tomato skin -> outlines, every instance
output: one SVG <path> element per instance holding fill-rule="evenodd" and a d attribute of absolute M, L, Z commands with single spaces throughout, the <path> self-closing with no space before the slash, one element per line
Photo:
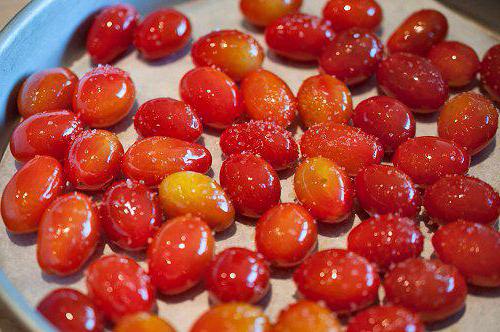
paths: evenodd
<path fill-rule="evenodd" d="M 62 192 L 65 185 L 63 178 L 63 170 L 61 165 L 57 160 L 52 157 L 44 156 L 35 156 L 13 175 L 5 187 L 2 195 L 1 204 L 1 211 L 2 219 L 8 231 L 12 233 L 29 233 L 37 231 L 40 219 L 44 211 Z"/>
<path fill-rule="evenodd" d="M 497 102 L 500 102 L 500 44 L 496 44 L 489 49 L 485 54 L 482 60 L 481 65 L 480 73 L 482 85 L 489 95 L 490 95 L 491 99 Z"/>
<path fill-rule="evenodd" d="M 188 214 L 167 221 L 156 235 L 147 252 L 147 260 L 149 268 L 149 274 L 153 283 L 161 293 L 168 295 L 179 294 L 195 286 L 203 277 L 214 254 L 215 241 L 212 235 L 212 231 L 205 222 L 201 219 L 192 215 Z"/>
<path fill-rule="evenodd" d="M 305 331 L 328 332 L 338 332 L 342 331 L 342 327 L 336 316 L 329 310 L 316 302 L 304 300 L 299 300 L 299 301 L 290 305 L 280 312 L 278 319 L 273 328 L 273 332 L 300 332 Z"/>
<path fill-rule="evenodd" d="M 144 18 L 144 19 L 138 26 L 134 33 L 134 45 L 145 59 L 150 60 L 156 60 L 170 55 L 183 49 L 188 43 L 191 37 L 191 25 L 189 20 L 183 13 L 171 8 L 163 8 L 152 12 Z"/>
<path fill-rule="evenodd" d="M 138 313 L 126 316 L 118 321 L 113 330 L 113 332 L 176 332 L 176 331 L 169 322 L 153 314 L 144 312 L 140 312 Z"/>
<path fill-rule="evenodd" d="M 75 137 L 83 131 L 83 125 L 79 119 L 71 112 L 64 109 L 59 111 L 55 111 L 38 113 L 31 116 L 20 123 L 15 129 L 10 139 L 10 150 L 15 159 L 21 162 L 26 162 L 38 155 L 44 155 L 53 157 L 59 160 L 63 160 L 66 156 L 68 149 Z"/>
<path fill-rule="evenodd" d="M 140 183 L 129 180 L 117 182 L 107 189 L 103 197 L 103 202 L 100 208 L 100 213 L 102 225 L 108 239 L 120 247 L 126 250 L 141 250 L 147 247 L 154 235 L 162 224 L 162 214 L 157 195 L 146 186 Z"/>
<path fill-rule="evenodd" d="M 455 266 L 465 278 L 468 283 L 482 287 L 496 287 L 500 286 L 500 257 L 498 253 L 500 249 L 500 233 L 493 228 L 480 224 L 463 220 L 457 220 L 441 227 L 437 230 L 432 238 L 432 243 L 436 253 L 440 260 L 448 264 Z"/>
<path fill-rule="evenodd" d="M 281 17 L 298 11 L 302 5 L 303 1 L 301 0 L 240 0 L 240 9 L 246 20 L 255 25 L 260 27 L 264 27 Z"/>
<path fill-rule="evenodd" d="M 332 22 L 332 28 L 336 31 L 341 31 L 356 27 L 374 30 L 380 25 L 383 15 L 380 5 L 375 0 L 329 0 L 323 10 L 323 16 Z"/>
<path fill-rule="evenodd" d="M 399 27 L 394 31 L 387 42 L 387 46 L 390 53 L 405 52 L 411 53 L 424 56 L 428 53 L 432 46 L 440 42 L 446 37 L 448 30 L 448 23 L 446 17 L 438 11 L 430 9 L 425 9 L 413 13 L 403 21 Z"/>
<path fill-rule="evenodd" d="M 463 308 L 465 299 L 467 294 L 467 287 L 463 278 L 455 267 L 445 264 L 438 260 L 429 260 L 418 258 L 410 258 L 398 264 L 386 274 L 383 285 L 386 296 L 385 300 L 388 304 L 395 305 L 401 305 L 418 314 L 423 322 L 431 322 L 444 319 L 454 314 Z"/>
<path fill-rule="evenodd" d="M 257 250 L 273 265 L 280 267 L 288 267 L 295 266 L 301 263 L 306 257 L 312 253 L 316 246 L 318 234 L 316 222 L 306 209 L 300 205 L 293 203 L 283 203 L 273 207 L 263 214 L 256 224 L 255 237 L 255 242 Z"/>
<path fill-rule="evenodd" d="M 204 146 L 167 137 L 154 136 L 136 141 L 127 151 L 124 156 L 122 162 L 122 172 L 129 178 L 141 182 L 148 186 L 156 186 L 168 175 L 179 171 L 188 170 L 204 173 L 208 171 L 212 163 L 212 157 L 210 153 Z"/>
<path fill-rule="evenodd" d="M 435 182 L 439 179 L 448 174 L 464 174 L 468 171 L 470 163 L 470 156 L 458 145 L 448 140 L 431 136 L 422 136 L 410 139 L 400 145 L 396 150 L 392 159 L 394 166 L 410 176 L 414 183 L 421 186 L 426 186 Z"/>
<path fill-rule="evenodd" d="M 23 118 L 27 118 L 37 113 L 63 109 L 71 109 L 72 105 L 72 98 L 78 84 L 78 78 L 70 69 L 63 67 L 58 67 L 44 70 L 34 73 L 27 78 L 23 83 L 18 94 L 17 101 L 18 111 Z"/>
<path fill-rule="evenodd" d="M 103 323 L 103 319 L 101 314 L 91 300 L 87 296 L 76 290 L 65 288 L 59 288 L 46 295 L 40 302 L 37 307 L 37 311 L 41 314 L 55 327 L 62 332 L 100 332 L 104 330 Z"/>
<path fill-rule="evenodd" d="M 144 311 L 148 312 L 155 306 L 155 290 L 147 273 L 132 259 L 122 255 L 111 254 L 111 255 L 103 256 L 94 261 L 89 267 L 86 272 L 86 283 L 89 296 L 105 317 L 115 323 L 124 316 Z"/>
<path fill-rule="evenodd" d="M 92 59 L 93 63 L 100 64 L 105 64 L 110 63 L 128 50 L 132 44 L 134 31 L 138 23 L 140 16 L 136 9 L 132 5 L 124 4 L 120 4 L 104 8 L 95 18 L 91 26 L 87 35 L 86 48 Z"/>
<path fill-rule="evenodd" d="M 401 306 L 374 306 L 359 313 L 350 319 L 346 332 L 356 332 L 375 331 L 396 332 L 407 331 L 420 332 L 424 332 L 425 328 L 419 317 L 417 315 Z"/>

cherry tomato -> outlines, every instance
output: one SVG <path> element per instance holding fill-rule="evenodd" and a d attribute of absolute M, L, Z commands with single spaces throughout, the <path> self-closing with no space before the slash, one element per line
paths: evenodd
<path fill-rule="evenodd" d="M 227 129 L 222 133 L 219 143 L 223 153 L 228 156 L 241 153 L 249 153 L 259 156 L 269 163 L 275 170 L 283 170 L 292 166 L 297 160 L 299 156 L 298 147 L 290 132 L 273 123 L 262 121 L 251 121 L 249 122 L 237 124 Z"/>
<path fill-rule="evenodd" d="M 500 210 L 500 197 L 493 187 L 477 178 L 461 175 L 449 175 L 438 180 L 426 189 L 423 202 L 428 214 L 439 222 L 445 224 L 460 219 L 466 220 L 483 224 L 493 224 L 499 216 Z"/>
<path fill-rule="evenodd" d="M 105 66 L 100 66 L 86 73 L 80 80 L 73 96 L 73 109 L 79 116 L 82 121 L 91 127 L 100 128 L 113 126 L 127 116 L 134 104 L 135 100 L 135 87 L 128 73 L 112 66 L 107 65 Z"/>
<path fill-rule="evenodd" d="M 103 203 L 100 207 L 100 213 L 102 225 L 108 239 L 122 248 L 128 250 L 140 250 L 146 248 L 150 241 L 161 225 L 162 221 L 162 214 L 156 193 L 148 189 L 148 187 L 140 183 L 130 180 L 125 180 L 113 184 L 105 193 L 103 199 Z"/>
<path fill-rule="evenodd" d="M 403 307 L 397 306 L 374 306 L 359 313 L 349 321 L 346 332 L 360 332 L 373 331 L 396 332 L 408 331 L 417 332 L 424 332 L 425 328 L 420 319 L 417 315 Z"/>
<path fill-rule="evenodd" d="M 215 68 L 220 70 L 236 81 L 240 81 L 249 73 L 261 67 L 264 57 L 264 52 L 261 46 L 252 36 L 237 30 L 218 30 L 201 37 L 194 43 L 191 52 L 192 59 L 196 66 L 206 66 Z"/>
<path fill-rule="evenodd" d="M 35 156 L 13 175 L 5 187 L 2 195 L 1 204 L 1 211 L 2 219 L 8 231 L 14 233 L 28 233 L 36 231 L 38 228 L 39 221 L 44 211 L 56 197 L 60 195 L 64 187 L 63 174 L 63 170 L 61 165 L 56 159 L 46 156 Z"/>
<path fill-rule="evenodd" d="M 328 75 L 316 75 L 305 80 L 302 84 L 297 95 L 300 117 L 303 123 L 306 127 L 310 127 L 316 124 L 332 122 L 342 124 L 347 124 L 352 114 L 352 100 L 350 91 L 344 83 L 332 76 Z"/>
<path fill-rule="evenodd" d="M 203 277 L 208 267 L 213 256 L 215 243 L 212 232 L 208 226 L 202 219 L 189 215 L 186 215 L 169 220 L 165 223 L 155 237 L 148 249 L 147 257 L 148 257 L 149 274 L 153 283 L 161 293 L 169 295 L 181 293 L 195 286 Z"/>
<path fill-rule="evenodd" d="M 498 111 L 492 101 L 482 95 L 472 92 L 467 92 L 455 96 L 446 103 L 441 110 L 438 122 L 438 133 L 440 137 L 451 140 L 461 145 L 468 153 L 472 155 L 476 154 L 485 148 L 494 138 L 498 128 Z"/>
<path fill-rule="evenodd" d="M 374 136 L 365 133 L 361 129 L 332 123 L 326 124 L 319 124 L 308 129 L 301 138 L 300 145 L 301 151 L 304 158 L 308 158 L 320 156 L 331 159 L 346 171 L 349 176 L 356 176 L 362 168 L 372 164 L 379 164 L 383 158 L 384 152 L 382 147 Z"/>
<path fill-rule="evenodd" d="M 480 224 L 462 220 L 459 220 L 440 227 L 435 233 L 432 239 L 433 246 L 440 260 L 448 264 L 455 266 L 466 279 L 471 284 L 484 287 L 500 287 L 500 257 L 497 252 L 500 252 L 500 233 L 494 229 Z"/>
<path fill-rule="evenodd" d="M 306 209 L 300 205 L 293 203 L 282 203 L 268 210 L 258 221 L 256 225 L 255 236 L 255 243 L 258 251 L 273 265 L 281 267 L 291 267 L 299 264 L 315 249 L 317 242 L 317 229 L 316 222 Z"/>
<path fill-rule="evenodd" d="M 431 113 L 437 111 L 444 103 L 448 97 L 448 85 L 444 80 L 439 70 L 428 60 L 420 56 L 407 53 L 398 53 L 390 56 L 382 61 L 379 66 L 376 75 L 379 87 L 386 95 L 396 98 L 418 113 Z"/>
<path fill-rule="evenodd" d="M 242 97 L 239 89 L 235 82 L 229 77 L 219 70 L 207 67 L 202 67 L 193 69 L 184 75 L 180 83 L 180 95 L 183 101 L 190 105 L 200 118 L 205 125 L 218 129 L 226 128 L 242 115 L 244 110 Z"/>
<path fill-rule="evenodd" d="M 448 23 L 446 17 L 438 11 L 430 9 L 423 9 L 412 14 L 404 20 L 401 24 L 392 34 L 389 39 L 387 44 L 388 48 L 391 53 L 404 52 L 412 53 L 424 56 L 428 53 L 432 46 L 440 42 L 446 37 L 448 30 Z"/>
<path fill-rule="evenodd" d="M 113 332 L 176 332 L 172 325 L 165 320 L 153 314 L 143 312 L 132 314 L 133 315 L 126 316 L 119 321 L 114 327 Z"/>
<path fill-rule="evenodd" d="M 455 267 L 445 264 L 438 260 L 427 260 L 419 258 L 411 258 L 398 264 L 386 274 L 383 286 L 385 291 L 386 301 L 389 304 L 403 306 L 419 315 L 423 322 L 431 322 L 444 319 L 454 314 L 463 308 L 465 299 L 467 294 L 467 287 L 463 278 Z"/>
<path fill-rule="evenodd" d="M 86 273 L 86 283 L 89 296 L 94 302 L 99 309 L 111 321 L 116 322 L 124 316 L 144 311 L 151 311 L 155 304 L 155 292 L 149 276 L 134 260 L 125 256 L 113 254 L 101 257 L 93 262 L 89 267 Z"/>
<path fill-rule="evenodd" d="M 75 137 L 83 131 L 83 126 L 81 122 L 72 112 L 64 110 L 58 111 L 37 113 L 21 122 L 15 129 L 10 139 L 10 150 L 15 159 L 21 162 L 28 161 L 37 155 L 42 155 L 51 156 L 59 160 L 63 160 L 66 156 L 68 149 Z"/>
<path fill-rule="evenodd" d="M 278 319 L 273 328 L 273 332 L 302 332 L 306 331 L 325 332 L 340 332 L 343 330 L 339 321 L 331 311 L 321 305 L 311 301 L 304 300 L 300 300 L 280 312 Z"/>
<path fill-rule="evenodd" d="M 322 70 L 328 74 L 332 75 L 349 85 L 356 85 L 367 81 L 375 72 L 383 56 L 383 44 L 373 32 L 362 28 L 353 28 L 343 31 L 337 34 L 331 43 L 326 46 L 319 59 L 319 63 Z"/>
<path fill-rule="evenodd" d="M 134 31 L 138 23 L 140 16 L 136 9 L 132 5 L 126 4 L 120 4 L 104 8 L 95 18 L 88 32 L 86 43 L 87 50 L 91 57 L 94 63 L 103 64 L 109 63 L 113 61 L 128 50 L 132 44 Z"/>
<path fill-rule="evenodd" d="M 415 185 L 409 176 L 397 168 L 386 165 L 370 165 L 359 172 L 355 180 L 355 186 L 357 199 L 363 209 L 371 215 L 394 213 L 408 217 L 415 217 L 420 211 L 421 203 L 421 196 Z"/>
<path fill-rule="evenodd" d="M 377 2 L 373 0 L 329 0 L 323 10 L 323 16 L 332 22 L 332 28 L 336 31 L 342 31 L 354 27 L 358 27 L 373 30 L 377 28 L 381 23 L 383 14 L 381 8 Z"/>
<path fill-rule="evenodd" d="M 480 72 L 482 84 L 484 88 L 489 94 L 492 99 L 497 102 L 500 102 L 500 44 L 498 44 L 493 46 L 487 51 L 482 60 Z"/>
<path fill-rule="evenodd" d="M 81 190 L 101 190 L 111 183 L 120 173 L 120 165 L 124 150 L 118 138 L 114 133 L 104 130 L 86 130 L 76 137 L 69 150 L 67 158 L 65 162 L 65 170 L 67 178 L 74 187 Z"/>
<path fill-rule="evenodd" d="M 137 141 L 128 149 L 123 158 L 122 163 L 122 170 L 125 175 L 130 178 L 141 182 L 148 186 L 157 186 L 167 175 L 184 170 L 190 170 L 204 173 L 208 171 L 212 163 L 212 157 L 209 151 L 203 146 L 167 137 L 154 136 Z"/>
<path fill-rule="evenodd" d="M 331 23 L 316 16 L 300 13 L 296 13 L 280 17 L 267 26 L 265 32 L 265 37 L 267 45 L 272 51 L 281 56 L 297 61 L 314 61 L 320 56 L 325 45 L 333 39 L 334 34 L 331 28 Z"/>
<path fill-rule="evenodd" d="M 410 176 L 415 183 L 422 186 L 430 185 L 442 177 L 448 174 L 464 174 L 468 171 L 470 163 L 470 156 L 465 152 L 463 148 L 449 140 L 430 136 L 422 136 L 410 139 L 400 145 L 396 150 L 392 159 L 394 166 Z"/>
<path fill-rule="evenodd" d="M 409 139 L 414 137 L 416 132 L 416 127 L 415 120 L 409 108 L 404 104 L 396 99 L 385 96 L 375 96 L 365 100 L 358 104 L 354 111 L 352 119 L 354 126 L 361 128 L 365 132 L 378 138 L 383 146 L 385 153 L 393 153 L 399 145 Z"/>
<path fill-rule="evenodd" d="M 242 13 L 249 22 L 257 26 L 265 27 L 277 19 L 288 14 L 294 13 L 298 11 L 302 5 L 303 1 L 301 0 L 240 0 L 240 8 Z"/>
<path fill-rule="evenodd" d="M 373 303 L 377 298 L 380 281 L 379 277 L 372 265 L 364 258 L 352 252 L 341 249 L 330 249 L 317 252 L 304 261 L 294 273 L 293 278 L 300 293 L 308 299 L 314 301 L 324 301 L 331 310 L 342 313 L 346 313 L 356 311 L 365 307 Z"/>
<path fill-rule="evenodd" d="M 23 83 L 18 94 L 17 101 L 18 111 L 24 119 L 34 114 L 48 111 L 66 109 L 71 109 L 73 95 L 78 83 L 78 78 L 70 69 L 63 67 L 41 70 L 29 76 Z"/>
<path fill-rule="evenodd" d="M 140 106 L 134 117 L 134 126 L 136 130 L 142 137 L 161 136 L 166 136 L 186 141 L 193 142 L 197 140 L 201 136 L 203 129 L 200 119 L 188 104 L 171 98 L 157 98 L 146 102 Z"/>
<path fill-rule="evenodd" d="M 67 288 L 60 288 L 51 292 L 41 300 L 37 307 L 37 311 L 41 313 L 59 332 L 100 332 L 104 330 L 102 316 L 90 299 L 79 291 Z"/>

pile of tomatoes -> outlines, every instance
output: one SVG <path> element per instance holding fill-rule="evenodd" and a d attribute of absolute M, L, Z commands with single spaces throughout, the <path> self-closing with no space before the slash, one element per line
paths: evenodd
<path fill-rule="evenodd" d="M 287 59 L 289 64 L 317 61 L 320 74 L 304 80 L 296 96 L 282 78 L 262 68 L 264 49 L 252 36 L 237 30 L 218 30 L 201 37 L 192 44 L 191 55 L 195 68 L 186 73 L 179 83 L 180 100 L 161 98 L 144 102 L 135 113 L 134 126 L 140 137 L 126 152 L 115 133 L 106 130 L 124 119 L 134 106 L 136 90 L 129 73 L 108 65 L 134 47 L 147 62 L 169 56 L 186 47 L 192 35 L 189 18 L 174 9 L 159 9 L 142 19 L 131 5 L 117 5 L 103 9 L 95 18 L 87 37 L 87 49 L 96 67 L 79 78 L 67 68 L 56 68 L 34 73 L 21 85 L 17 106 L 23 119 L 11 135 L 10 152 L 22 166 L 4 188 L 0 213 L 8 231 L 15 234 L 38 232 L 37 260 L 44 273 L 65 277 L 80 271 L 92 257 L 103 235 L 109 243 L 128 251 L 147 251 L 147 269 L 123 254 L 106 255 L 92 260 L 86 271 L 87 295 L 68 288 L 54 290 L 41 301 L 37 309 L 61 331 L 102 331 L 105 321 L 114 325 L 114 331 L 175 331 L 168 322 L 152 314 L 158 293 L 168 296 L 183 293 L 202 282 L 215 305 L 196 320 L 190 331 L 275 331 L 342 331 L 337 315 L 349 315 L 347 331 L 424 331 L 423 324 L 444 319 L 463 309 L 468 284 L 481 287 L 500 287 L 500 235 L 493 227 L 500 213 L 500 196 L 490 185 L 467 174 L 472 156 L 483 150 L 494 139 L 498 125 L 498 111 L 494 103 L 500 101 L 500 45 L 492 46 L 481 62 L 473 49 L 463 43 L 446 40 L 448 21 L 439 11 L 426 9 L 414 13 L 404 20 L 384 46 L 376 32 L 382 19 L 382 8 L 373 0 L 330 0 L 324 8 L 323 18 L 299 12 L 302 0 L 240 0 L 241 10 L 248 22 L 265 28 L 265 40 L 273 55 Z M 257 304 L 269 291 L 272 269 L 294 269 L 293 279 L 302 298 L 283 310 L 273 325 Z M 255 251 L 237 246 L 215 254 L 214 232 L 221 232 L 232 226 L 237 215 L 255 219 Z M 368 214 L 349 233 L 346 247 L 317 251 L 318 223 L 339 224 L 351 217 L 357 205 Z M 220 146 L 226 158 L 220 170 L 220 183 L 206 175 L 213 163 L 210 151 L 197 142 L 206 127 L 220 132 Z M 415 137 L 415 113 L 438 113 L 437 136 Z M 425 242 L 418 223 L 424 215 L 438 226 L 432 238 L 436 259 L 419 258 Z M 375 76 L 381 94 L 353 106 L 350 88 L 364 83 Z M 280 172 L 294 172 L 295 202 L 281 203 Z M 449 98 L 449 90 L 471 88 L 478 72 L 486 95 L 466 91 Z M 288 129 L 299 121 L 305 131 L 298 143 Z M 385 291 L 379 306 L 379 287 Z"/>

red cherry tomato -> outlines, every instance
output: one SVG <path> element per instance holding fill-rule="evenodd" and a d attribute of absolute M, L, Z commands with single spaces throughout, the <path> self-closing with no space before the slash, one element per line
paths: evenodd
<path fill-rule="evenodd" d="M 74 187 L 81 190 L 101 190 L 111 183 L 120 173 L 120 164 L 124 151 L 121 143 L 115 134 L 105 130 L 86 130 L 76 137 L 69 150 L 65 165 L 65 170 L 67 178 Z"/>
<path fill-rule="evenodd" d="M 281 17 L 298 11 L 302 5 L 303 0 L 240 0 L 240 7 L 241 11 L 247 20 L 251 23 L 258 26 L 264 27 Z"/>
<path fill-rule="evenodd" d="M 113 61 L 128 50 L 132 44 L 134 31 L 138 23 L 140 16 L 136 9 L 132 5 L 124 4 L 120 4 L 104 8 L 95 18 L 88 32 L 86 43 L 87 50 L 91 57 L 94 63 L 103 64 L 109 63 Z"/>
<path fill-rule="evenodd" d="M 56 197 L 60 195 L 64 187 L 63 174 L 63 170 L 61 165 L 56 159 L 46 156 L 36 156 L 19 169 L 6 185 L 2 195 L 1 204 L 1 211 L 2 219 L 8 231 L 14 233 L 28 233 L 36 231 L 43 212 Z"/>
<path fill-rule="evenodd" d="M 365 132 L 378 138 L 386 153 L 392 153 L 402 143 L 409 139 L 414 137 L 416 132 L 416 127 L 415 120 L 409 108 L 404 104 L 396 99 L 385 96 L 376 96 L 367 99 L 358 104 L 354 111 L 352 119 L 354 126 L 361 128 Z"/>
<path fill-rule="evenodd" d="M 129 315 L 120 320 L 114 327 L 113 332 L 176 332 L 176 331 L 169 322 L 153 314 L 144 312 L 140 312 L 132 315 Z"/>
<path fill-rule="evenodd" d="M 168 175 L 177 172 L 187 170 L 203 173 L 208 171 L 212 162 L 212 157 L 210 153 L 204 146 L 167 137 L 154 136 L 137 141 L 128 149 L 123 158 L 122 163 L 122 170 L 125 175 L 130 178 L 141 182 L 148 186 L 156 186 Z"/>
<path fill-rule="evenodd" d="M 304 261 L 295 272 L 293 278 L 300 293 L 308 299 L 314 301 L 323 301 L 329 306 L 331 310 L 342 313 L 346 313 L 356 311 L 365 307 L 373 303 L 377 298 L 380 281 L 379 277 L 372 265 L 364 258 L 352 252 L 341 249 L 330 249 L 317 252 Z"/>
<path fill-rule="evenodd" d="M 360 171 L 356 177 L 355 182 L 356 196 L 362 208 L 371 215 L 393 213 L 408 217 L 415 217 L 420 211 L 421 203 L 421 196 L 410 177 L 400 170 L 394 167 L 386 165 L 370 165 Z"/>
<path fill-rule="evenodd" d="M 111 321 L 116 322 L 124 316 L 139 312 L 152 310 L 155 304 L 155 292 L 148 274 L 132 259 L 122 255 L 113 255 L 115 254 L 101 257 L 93 262 L 89 267 L 86 274 L 86 283 L 89 296 L 94 302 L 100 311 Z"/>
<path fill-rule="evenodd" d="M 184 216 L 175 218 L 170 220 L 165 223 L 155 237 L 148 249 L 147 257 L 148 257 L 149 274 L 153 283 L 161 293 L 169 295 L 181 293 L 195 286 L 203 277 L 208 267 L 213 256 L 215 243 L 211 230 L 206 223 L 199 218 L 189 214 Z"/>
<path fill-rule="evenodd" d="M 60 288 L 51 292 L 41 300 L 37 307 L 37 311 L 45 317 L 59 332 L 100 332 L 104 330 L 102 316 L 90 299 L 79 291 L 67 288 Z"/>
<path fill-rule="evenodd" d="M 373 331 L 396 332 L 410 331 L 417 332 L 424 332 L 425 328 L 418 316 L 412 312 L 400 306 L 374 306 L 359 313 L 350 319 L 346 332 L 360 332 Z"/>
<path fill-rule="evenodd" d="M 162 221 L 162 215 L 158 200 L 157 195 L 146 186 L 140 183 L 128 180 L 115 183 L 105 192 L 102 205 L 100 207 L 100 212 L 102 225 L 108 239 L 122 248 L 128 250 L 140 250 L 146 248 L 161 225 Z"/>
<path fill-rule="evenodd" d="M 482 60 L 480 72 L 482 84 L 484 88 L 489 94 L 492 99 L 497 102 L 500 102 L 500 44 L 498 44 L 493 46 L 487 51 Z"/>
<path fill-rule="evenodd" d="M 377 2 L 373 0 L 329 0 L 323 10 L 323 16 L 332 22 L 332 28 L 336 31 L 342 31 L 354 27 L 358 27 L 373 30 L 377 28 L 381 23 L 383 14 L 381 8 Z"/>
<path fill-rule="evenodd" d="M 306 209 L 299 205 L 294 203 L 282 203 L 268 210 L 258 221 L 256 225 L 255 236 L 255 242 L 257 249 L 271 264 L 281 267 L 288 267 L 298 265 L 314 250 L 317 243 L 317 229 L 316 222 Z"/>
<path fill-rule="evenodd" d="M 244 110 L 242 97 L 239 89 L 235 82 L 229 77 L 219 70 L 207 67 L 202 67 L 193 69 L 184 75 L 180 82 L 180 95 L 183 101 L 190 105 L 200 118 L 205 125 L 218 129 L 226 128 L 242 115 Z"/>
<path fill-rule="evenodd" d="M 325 45 L 333 39 L 334 34 L 331 28 L 331 23 L 316 16 L 301 13 L 297 13 L 284 16 L 279 18 L 268 25 L 265 31 L 265 37 L 268 47 L 277 54 L 290 59 L 298 61 L 312 61 L 317 59 L 320 55 Z"/>
<path fill-rule="evenodd" d="M 498 253 L 500 250 L 500 233 L 494 229 L 480 224 L 462 220 L 459 220 L 440 227 L 435 233 L 432 239 L 432 244 L 439 259 L 448 264 L 455 266 L 466 279 L 471 284 L 483 287 L 500 287 L 500 257 Z"/>
<path fill-rule="evenodd" d="M 241 153 L 249 153 L 259 156 L 269 163 L 275 170 L 282 170 L 291 167 L 297 160 L 299 156 L 298 147 L 290 132 L 273 123 L 262 121 L 252 121 L 245 123 L 237 124 L 225 130 L 221 135 L 219 144 L 224 154 L 228 156 Z"/>
<path fill-rule="evenodd" d="M 21 162 L 25 162 L 37 155 L 42 155 L 51 156 L 59 160 L 63 160 L 66 157 L 68 149 L 75 137 L 83 131 L 83 126 L 81 122 L 72 112 L 64 110 L 48 112 L 38 113 L 22 121 L 15 129 L 10 139 L 10 150 L 15 159 Z"/>
<path fill-rule="evenodd" d="M 451 141 L 436 137 L 428 136 L 422 136 L 410 139 L 400 145 L 396 150 L 392 159 L 393 165 L 410 176 L 414 183 L 423 186 L 430 185 L 442 177 L 448 174 L 464 174 L 468 171 L 470 163 L 470 156 L 459 146 Z"/>
<path fill-rule="evenodd" d="M 418 314 L 424 322 L 431 322 L 444 319 L 454 314 L 463 308 L 467 292 L 467 287 L 463 278 L 455 267 L 445 264 L 438 260 L 427 260 L 419 258 L 412 258 L 398 264 L 386 274 L 383 285 L 386 297 L 386 302 L 393 305 L 400 305 Z"/>
<path fill-rule="evenodd" d="M 145 59 L 150 60 L 156 60 L 170 55 L 184 48 L 189 42 L 191 35 L 191 25 L 189 20 L 183 13 L 171 8 L 163 8 L 155 11 L 146 16 L 134 32 L 134 45 Z"/>

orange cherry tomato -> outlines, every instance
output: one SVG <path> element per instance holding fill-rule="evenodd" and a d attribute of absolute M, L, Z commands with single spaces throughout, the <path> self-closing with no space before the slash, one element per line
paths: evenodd
<path fill-rule="evenodd" d="M 307 331 L 322 332 L 339 332 L 343 331 L 341 324 L 335 315 L 330 310 L 315 302 L 304 300 L 300 300 L 280 312 L 278 319 L 273 328 L 272 332 L 303 332 Z"/>
<path fill-rule="evenodd" d="M 249 22 L 257 26 L 264 27 L 271 23 L 278 18 L 298 11 L 302 5 L 303 0 L 240 0 L 240 8 L 244 16 Z"/>
<path fill-rule="evenodd" d="M 381 23 L 383 14 L 380 6 L 375 0 L 329 0 L 323 10 L 323 16 L 332 22 L 332 28 L 336 31 L 343 31 L 354 27 L 358 27 L 373 30 L 377 28 Z"/>
<path fill-rule="evenodd" d="M 145 312 L 138 313 L 126 316 L 118 321 L 113 330 L 113 332 L 176 332 L 175 328 L 171 324 L 165 320 L 153 314 Z"/>

